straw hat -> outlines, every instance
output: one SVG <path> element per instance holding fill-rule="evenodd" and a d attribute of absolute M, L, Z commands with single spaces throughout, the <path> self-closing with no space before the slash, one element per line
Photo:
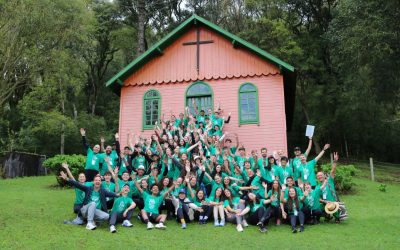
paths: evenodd
<path fill-rule="evenodd" d="M 333 214 L 338 211 L 339 207 L 339 203 L 337 202 L 330 202 L 326 204 L 325 208 L 325 212 L 328 214 Z"/>

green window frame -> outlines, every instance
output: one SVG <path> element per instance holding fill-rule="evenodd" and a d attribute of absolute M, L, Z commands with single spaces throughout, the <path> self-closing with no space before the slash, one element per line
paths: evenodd
<path fill-rule="evenodd" d="M 191 101 L 188 101 L 194 98 L 196 99 L 196 105 L 199 113 L 202 108 L 205 108 L 201 105 L 204 105 L 213 110 L 213 91 L 211 87 L 208 83 L 201 81 L 196 81 L 187 87 L 185 94 L 185 106 L 189 107 L 189 110 L 192 115 L 193 113 L 193 106 Z M 206 114 L 207 110 L 205 109 Z"/>
<path fill-rule="evenodd" d="M 247 82 L 242 84 L 239 88 L 238 95 L 238 101 L 239 107 L 238 105 L 239 115 L 239 126 L 243 124 L 259 124 L 259 113 L 258 94 L 258 90 L 256 86 L 252 83 Z"/>
<path fill-rule="evenodd" d="M 158 90 L 152 89 L 151 89 L 146 92 L 145 93 L 143 97 L 142 124 L 143 130 L 147 130 L 154 129 L 155 123 L 157 121 L 160 119 L 161 103 L 161 96 Z"/>

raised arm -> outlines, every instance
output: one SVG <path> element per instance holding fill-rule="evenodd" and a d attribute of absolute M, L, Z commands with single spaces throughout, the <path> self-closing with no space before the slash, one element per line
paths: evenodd
<path fill-rule="evenodd" d="M 76 181 L 75 180 L 75 179 L 70 170 L 67 163 L 62 163 L 62 166 L 66 171 L 68 175 L 69 179 Z"/>
<path fill-rule="evenodd" d="M 316 162 L 323 156 L 325 152 L 330 146 L 329 144 L 325 144 L 323 150 L 319 153 L 315 159 Z"/>
<path fill-rule="evenodd" d="M 164 198 L 168 196 L 173 189 L 175 188 L 175 182 L 173 186 L 172 184 L 171 186 L 167 191 L 163 193 L 163 196 Z"/>
<path fill-rule="evenodd" d="M 83 128 L 81 128 L 80 131 L 82 138 L 82 143 L 85 150 L 87 151 L 90 146 L 89 145 L 86 140 L 86 130 Z"/>
<path fill-rule="evenodd" d="M 119 135 L 120 134 L 116 133 L 114 139 L 115 137 L 116 152 L 119 157 L 120 155 L 121 150 L 119 140 Z"/>
<path fill-rule="evenodd" d="M 140 187 L 139 183 L 140 182 L 136 180 L 134 181 L 132 180 L 134 183 L 137 189 L 140 193 L 141 195 L 143 193 L 143 189 Z"/>
<path fill-rule="evenodd" d="M 334 152 L 333 155 L 333 162 L 330 174 L 333 179 L 335 176 L 336 169 L 337 165 L 337 162 L 339 158 L 338 152 Z"/>
<path fill-rule="evenodd" d="M 102 136 L 101 135 L 100 142 L 101 150 L 100 148 L 101 152 L 103 152 L 104 154 L 105 150 L 105 145 L 104 147 L 105 143 L 105 138 Z"/>
<path fill-rule="evenodd" d="M 305 152 L 306 153 L 304 154 L 308 156 L 311 150 L 313 142 L 312 139 L 312 137 L 309 137 L 309 141 L 308 146 Z"/>

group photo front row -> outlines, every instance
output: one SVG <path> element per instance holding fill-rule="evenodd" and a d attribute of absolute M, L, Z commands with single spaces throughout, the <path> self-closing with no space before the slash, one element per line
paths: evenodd
<path fill-rule="evenodd" d="M 117 232 L 117 223 L 124 227 L 133 227 L 132 216 L 147 225 L 147 229 L 166 229 L 166 220 L 174 220 L 180 223 L 182 229 L 188 228 L 190 223 L 206 224 L 211 223 L 216 227 L 223 227 L 230 223 L 236 226 L 237 231 L 241 232 L 250 225 L 257 226 L 261 233 L 266 233 L 270 224 L 280 225 L 288 224 L 292 233 L 303 232 L 306 225 L 318 225 L 323 217 L 323 223 L 335 222 L 339 223 L 348 217 L 344 204 L 340 202 L 335 187 L 334 180 L 339 154 L 334 152 L 330 172 L 326 173 L 316 170 L 316 164 L 330 147 L 328 143 L 314 159 L 308 160 L 313 142 L 310 136 L 307 150 L 303 152 L 299 147 L 295 147 L 293 157 L 289 159 L 280 148 L 268 153 L 268 148 L 260 148 L 260 156 L 255 148 L 248 152 L 237 134 L 224 131 L 224 124 L 229 122 L 230 114 L 226 119 L 221 108 L 216 111 L 208 110 L 207 114 L 202 110 L 193 114 L 186 108 L 184 114 L 172 115 L 168 121 L 164 116 L 154 127 L 154 133 L 149 139 L 129 132 L 126 146 L 121 150 L 118 132 L 114 137 L 115 141 L 105 147 L 105 140 L 101 138 L 100 143 L 90 147 L 86 139 L 86 130 L 81 128 L 82 143 L 86 152 L 85 170 L 75 179 L 71 172 L 67 163 L 63 163 L 60 177 L 75 188 L 75 200 L 72 208 L 77 217 L 72 220 L 65 220 L 64 224 L 85 225 L 88 230 L 94 230 L 100 221 L 108 221 L 111 234 Z"/>

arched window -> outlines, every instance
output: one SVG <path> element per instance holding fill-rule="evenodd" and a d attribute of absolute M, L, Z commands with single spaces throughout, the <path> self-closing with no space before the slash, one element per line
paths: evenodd
<path fill-rule="evenodd" d="M 143 103 L 143 129 L 153 129 L 156 121 L 158 120 L 160 116 L 161 104 L 161 98 L 160 93 L 156 90 L 149 90 L 144 94 Z"/>
<path fill-rule="evenodd" d="M 257 88 L 254 84 L 250 83 L 245 83 L 240 86 L 239 91 L 239 124 L 258 124 L 259 122 L 258 107 L 258 92 Z"/>
<path fill-rule="evenodd" d="M 186 92 L 186 104 L 189 108 L 191 114 L 192 112 L 192 115 L 194 111 L 193 108 L 193 100 L 195 100 L 198 112 L 203 109 L 207 114 L 207 110 L 213 108 L 213 98 L 212 100 L 213 95 L 211 87 L 206 83 L 204 82 L 196 82 L 189 86 L 189 87 Z"/>

